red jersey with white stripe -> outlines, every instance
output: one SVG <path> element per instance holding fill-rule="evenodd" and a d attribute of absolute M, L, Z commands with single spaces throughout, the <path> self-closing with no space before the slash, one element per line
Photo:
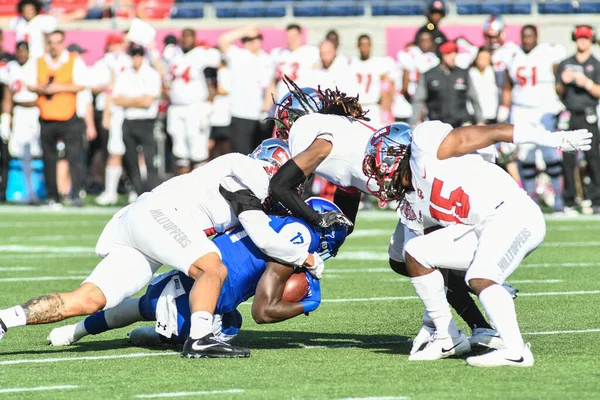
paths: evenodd
<path fill-rule="evenodd" d="M 209 94 L 204 69 L 208 67 L 215 68 L 219 67 L 221 63 L 221 55 L 219 51 L 213 48 L 197 47 L 188 52 L 175 55 L 170 63 L 169 75 L 170 81 L 170 99 L 172 104 L 179 105 L 188 105 L 199 102 L 206 101 Z"/>
<path fill-rule="evenodd" d="M 390 58 L 386 57 L 371 57 L 365 61 L 355 56 L 350 61 L 350 68 L 356 77 L 359 89 L 359 100 L 362 105 L 369 105 L 378 104 L 381 98 L 382 92 L 382 78 L 385 76 L 389 78 L 392 74 L 394 66 Z"/>
<path fill-rule="evenodd" d="M 513 83 L 512 98 L 513 104 L 521 106 L 532 107 L 555 107 L 559 100 L 555 91 L 555 79 L 553 66 L 566 58 L 564 46 L 544 43 L 538 45 L 528 53 L 526 53 L 520 49 L 515 55 L 507 66 L 507 70 Z"/>
<path fill-rule="evenodd" d="M 414 193 L 406 197 L 411 213 L 402 217 L 407 219 L 407 226 L 412 229 L 415 224 L 429 226 L 433 223 L 444 226 L 457 224 L 480 225 L 493 215 L 503 202 L 518 201 L 527 199 L 527 195 L 507 173 L 493 163 L 488 162 L 479 154 L 475 153 L 443 160 L 437 159 L 437 152 L 441 143 L 453 129 L 451 125 L 436 121 L 429 121 L 421 124 L 414 130 L 411 146 L 410 164 Z"/>
<path fill-rule="evenodd" d="M 367 122 L 340 116 L 320 114 L 311 114 L 300 117 L 293 125 L 289 134 L 289 146 L 292 158 L 307 149 L 317 138 L 329 141 L 333 145 L 330 155 L 316 168 L 315 173 L 341 188 L 355 188 L 365 193 L 370 194 L 367 188 L 367 178 L 363 172 L 362 167 L 366 146 L 375 129 L 369 126 Z M 377 185 L 372 181 L 371 189 L 376 189 Z"/>
<path fill-rule="evenodd" d="M 277 70 L 275 70 L 277 83 L 276 94 L 276 100 L 279 100 L 290 91 L 282 80 L 285 74 L 294 81 L 300 87 L 305 87 L 310 85 L 311 76 L 314 65 L 319 62 L 319 50 L 314 46 L 304 45 L 293 51 L 287 48 L 276 48 L 271 51 L 271 56 Z"/>

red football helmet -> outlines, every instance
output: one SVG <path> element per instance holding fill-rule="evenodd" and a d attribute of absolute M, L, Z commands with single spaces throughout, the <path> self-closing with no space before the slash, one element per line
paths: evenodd
<path fill-rule="evenodd" d="M 363 172 L 368 178 L 367 187 L 371 193 L 379 199 L 380 205 L 384 205 L 388 201 L 399 200 L 403 199 L 406 188 L 401 187 L 401 178 L 397 172 L 402 163 L 407 163 L 410 155 L 410 148 L 412 137 L 412 129 L 408 124 L 402 123 L 396 123 L 391 125 L 381 128 L 372 135 L 367 146 L 363 163 Z M 372 190 L 368 187 L 371 180 L 375 180 L 378 186 L 378 190 Z"/>

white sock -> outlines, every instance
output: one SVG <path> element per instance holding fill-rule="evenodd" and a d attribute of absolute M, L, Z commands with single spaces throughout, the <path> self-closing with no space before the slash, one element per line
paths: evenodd
<path fill-rule="evenodd" d="M 124 327 L 132 324 L 136 322 L 144 320 L 139 310 L 139 298 L 130 298 L 125 300 L 115 307 L 104 311 L 104 318 L 109 328 L 114 329 Z"/>
<path fill-rule="evenodd" d="M 8 328 L 26 325 L 27 319 L 24 311 L 22 306 L 18 305 L 11 308 L 0 310 L 0 318 L 6 326 Z"/>
<path fill-rule="evenodd" d="M 122 167 L 111 166 L 107 166 L 105 176 L 105 192 L 112 195 L 117 196 L 118 183 L 122 173 Z"/>
<path fill-rule="evenodd" d="M 77 341 L 78 341 L 89 334 L 85 328 L 84 320 L 78 322 L 75 327 L 73 336 L 76 342 Z"/>
<path fill-rule="evenodd" d="M 440 337 L 446 337 L 450 336 L 455 337 L 459 335 L 458 330 L 453 320 L 449 304 L 446 298 L 443 276 L 437 269 L 432 272 L 423 276 L 411 278 L 411 282 L 413 285 L 417 294 L 424 304 L 426 311 L 436 327 L 436 331 Z"/>
<path fill-rule="evenodd" d="M 491 320 L 503 341 L 505 345 L 510 351 L 514 351 L 516 355 L 521 355 L 524 347 L 524 342 L 518 324 L 515 309 L 514 302 L 511 296 L 501 285 L 495 284 L 485 289 L 480 293 L 479 298 L 487 314 Z"/>
<path fill-rule="evenodd" d="M 212 326 L 213 316 L 211 313 L 204 311 L 201 311 L 191 314 L 190 337 L 193 339 L 198 339 L 212 333 Z"/>

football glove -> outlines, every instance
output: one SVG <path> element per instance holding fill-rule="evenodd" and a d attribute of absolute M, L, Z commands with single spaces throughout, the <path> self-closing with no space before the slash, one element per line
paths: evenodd
<path fill-rule="evenodd" d="M 327 228 L 336 225 L 340 225 L 345 226 L 351 228 L 353 224 L 343 213 L 335 211 L 329 211 L 321 215 L 321 220 L 318 225 L 322 228 Z"/>
<path fill-rule="evenodd" d="M 312 253 L 314 260 L 314 264 L 315 265 L 311 266 L 304 267 L 307 272 L 313 277 L 318 280 L 322 278 L 322 274 L 324 270 L 324 263 L 323 259 L 319 256 L 319 254 L 315 252 L 316 253 Z"/>
<path fill-rule="evenodd" d="M 305 315 L 317 309 L 320 304 L 321 298 L 320 285 L 320 281 L 314 278 L 308 273 L 305 274 L 308 283 L 309 289 L 307 296 L 303 299 L 300 303 L 303 307 Z"/>
<path fill-rule="evenodd" d="M 413 340 L 413 344 L 410 353 L 412 355 L 421 349 L 426 344 L 433 340 L 433 336 L 435 332 L 435 328 L 427 326 L 428 325 L 423 325 L 421 329 L 417 335 Z"/>
<path fill-rule="evenodd" d="M 533 127 L 529 124 L 518 124 L 514 126 L 513 135 L 513 143 L 517 144 L 526 143 L 530 143 L 549 147 L 558 148 L 566 152 L 587 151 L 591 149 L 591 142 L 592 134 L 585 129 L 581 129 L 572 131 L 566 131 L 552 132 Z"/>

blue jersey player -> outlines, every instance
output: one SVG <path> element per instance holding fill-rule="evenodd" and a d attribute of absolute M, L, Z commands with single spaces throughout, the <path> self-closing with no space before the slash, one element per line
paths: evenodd
<path fill-rule="evenodd" d="M 227 341 L 234 337 L 241 326 L 241 315 L 235 308 L 253 295 L 252 316 L 257 323 L 272 323 L 281 321 L 316 310 L 320 303 L 320 284 L 309 273 L 304 272 L 309 285 L 309 295 L 299 303 L 290 303 L 282 300 L 285 284 L 294 271 L 291 267 L 274 262 L 258 249 L 246 234 L 241 226 L 213 239 L 229 272 L 221 290 L 213 322 L 213 333 L 222 340 Z M 48 337 L 52 345 L 69 345 L 90 334 L 98 334 L 109 330 L 123 327 L 139 321 L 157 321 L 155 326 L 135 329 L 129 336 L 133 344 L 150 345 L 164 342 L 183 344 L 189 333 L 190 315 L 188 296 L 194 281 L 181 272 L 172 271 L 154 278 L 143 297 L 128 299 L 112 309 L 95 313 L 79 323 L 54 329 Z M 333 257 L 346 238 L 347 231 L 345 227 L 321 228 L 315 227 L 295 217 L 270 216 L 272 228 L 298 246 L 306 246 L 311 253 L 316 252 Z M 340 210 L 334 203 L 321 198 L 312 198 L 306 201 L 312 208 L 321 213 Z"/>

